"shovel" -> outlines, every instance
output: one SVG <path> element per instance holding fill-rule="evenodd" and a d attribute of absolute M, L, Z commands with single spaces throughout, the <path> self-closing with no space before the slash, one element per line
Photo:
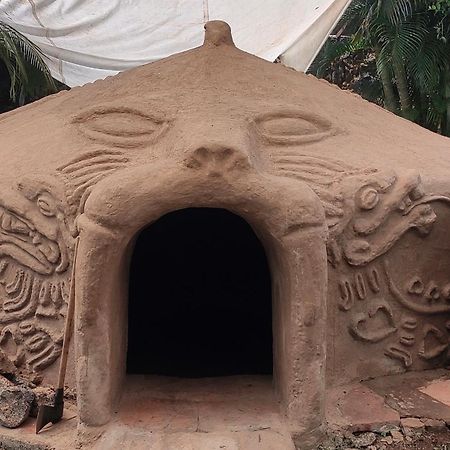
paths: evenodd
<path fill-rule="evenodd" d="M 57 388 L 55 394 L 53 406 L 47 405 L 43 405 L 39 407 L 36 424 L 36 434 L 46 425 L 49 423 L 55 424 L 60 421 L 63 415 L 64 405 L 64 382 L 68 359 L 68 355 L 73 326 L 75 303 L 75 269 L 79 238 L 77 238 L 75 244 L 74 255 L 72 267 L 68 309 L 66 317 L 62 352 L 60 362 Z"/>

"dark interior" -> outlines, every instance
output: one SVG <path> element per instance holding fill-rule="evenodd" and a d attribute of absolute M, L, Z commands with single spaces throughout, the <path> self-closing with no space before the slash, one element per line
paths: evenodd
<path fill-rule="evenodd" d="M 128 350 L 127 355 L 127 372 L 185 377 L 200 377 L 242 374 L 272 374 L 272 333 L 271 288 L 270 274 L 264 248 L 248 223 L 240 217 L 223 209 L 201 208 L 189 208 L 169 213 L 142 231 L 137 239 L 130 267 Z"/>

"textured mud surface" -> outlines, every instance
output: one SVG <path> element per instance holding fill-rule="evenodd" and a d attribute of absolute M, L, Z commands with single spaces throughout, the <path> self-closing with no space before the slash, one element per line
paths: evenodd
<path fill-rule="evenodd" d="M 113 420 L 123 389 L 127 352 L 129 258 L 140 231 L 171 211 L 195 207 L 225 209 L 242 217 L 254 229 L 267 254 L 273 285 L 273 361 L 274 383 L 285 418 L 302 433 L 314 432 L 325 423 L 326 388 L 388 375 L 445 367 L 450 352 L 450 258 L 448 232 L 450 225 L 450 141 L 312 77 L 263 61 L 234 47 L 229 27 L 224 22 L 207 23 L 205 43 L 200 47 L 117 76 L 52 96 L 0 117 L 1 152 L 0 183 L 0 369 L 42 377 L 47 382 L 54 380 L 61 351 L 75 240 L 81 238 L 75 271 L 76 299 L 75 352 L 71 351 L 72 370 L 76 365 L 79 423 L 93 433 Z M 153 290 L 150 272 L 147 287 L 151 301 L 157 302 Z M 404 404 L 397 420 L 408 415 Z M 385 405 L 375 402 L 382 414 Z M 375 394 L 384 386 L 373 386 Z M 352 413 L 348 408 L 340 419 Z M 233 333 L 233 322 L 226 329 Z"/>

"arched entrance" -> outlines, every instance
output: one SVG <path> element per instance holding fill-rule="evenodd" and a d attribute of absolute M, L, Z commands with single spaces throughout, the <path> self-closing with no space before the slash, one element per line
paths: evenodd
<path fill-rule="evenodd" d="M 224 176 L 195 176 L 189 166 L 167 166 L 166 161 L 158 165 L 136 167 L 118 174 L 91 194 L 86 204 L 84 213 L 78 220 L 80 239 L 76 268 L 77 274 L 75 341 L 77 360 L 77 400 L 80 426 L 85 434 L 108 424 L 125 410 L 123 401 L 128 401 L 134 411 L 143 391 L 138 384 L 131 397 L 127 389 L 133 386 L 129 378 L 139 378 L 147 383 L 145 392 L 158 395 L 160 384 L 154 384 L 155 376 L 127 375 L 127 352 L 130 262 L 137 237 L 149 224 L 153 224 L 171 212 L 193 207 L 222 208 L 235 214 L 252 226 L 263 244 L 271 268 L 273 343 L 273 390 L 290 428 L 295 433 L 304 433 L 321 426 L 324 411 L 325 311 L 327 269 L 325 245 L 326 230 L 322 205 L 316 195 L 304 184 L 289 182 L 282 178 L 251 171 L 241 176 L 237 173 Z M 177 392 L 181 392 L 191 400 L 198 397 L 186 385 L 186 378 L 182 378 L 183 384 L 172 398 L 180 398 Z M 220 379 L 234 377 L 214 377 L 210 393 L 224 392 L 228 386 L 219 386 Z M 203 386 L 202 378 L 196 378 L 190 386 Z M 142 410 L 147 411 L 147 405 L 142 404 Z M 129 423 L 136 423 L 134 415 Z"/>
<path fill-rule="evenodd" d="M 264 248 L 248 223 L 240 217 L 224 209 L 210 208 L 188 208 L 166 214 L 141 232 L 137 238 L 130 266 L 127 372 L 185 377 L 204 377 L 249 374 L 272 374 L 272 318 L 270 273 Z"/>

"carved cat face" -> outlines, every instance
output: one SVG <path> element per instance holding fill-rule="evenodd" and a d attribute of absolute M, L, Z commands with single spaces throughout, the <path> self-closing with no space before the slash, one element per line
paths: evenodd
<path fill-rule="evenodd" d="M 346 212 L 341 222 L 333 233 L 335 237 L 340 231 L 340 240 L 343 254 L 350 265 L 364 265 L 381 255 L 390 249 L 394 244 L 407 230 L 414 228 L 422 235 L 427 235 L 436 219 L 436 215 L 431 207 L 427 202 L 432 201 L 432 197 L 426 197 L 422 187 L 420 177 L 416 171 L 404 171 L 397 175 L 393 172 L 379 172 L 363 177 L 351 177 L 343 182 L 342 191 L 347 204 Z"/>
<path fill-rule="evenodd" d="M 405 232 L 412 228 L 416 229 L 423 235 L 428 233 L 437 217 L 429 204 L 436 197 L 426 196 L 421 185 L 420 177 L 416 171 L 406 170 L 399 173 L 389 170 L 367 169 L 357 169 L 335 159 L 298 154 L 290 157 L 285 156 L 278 160 L 278 173 L 306 182 L 322 201 L 330 233 L 328 244 L 329 261 L 335 266 L 344 256 L 350 265 L 364 265 L 388 251 Z"/>
<path fill-rule="evenodd" d="M 65 218 L 64 205 L 64 193 L 58 186 L 56 182 L 52 185 L 37 178 L 33 179 L 23 179 L 14 190 L 4 191 L 0 203 L 0 256 L 6 256 L 42 275 L 47 275 L 64 272 L 69 266 L 70 237 L 69 226 Z"/>

